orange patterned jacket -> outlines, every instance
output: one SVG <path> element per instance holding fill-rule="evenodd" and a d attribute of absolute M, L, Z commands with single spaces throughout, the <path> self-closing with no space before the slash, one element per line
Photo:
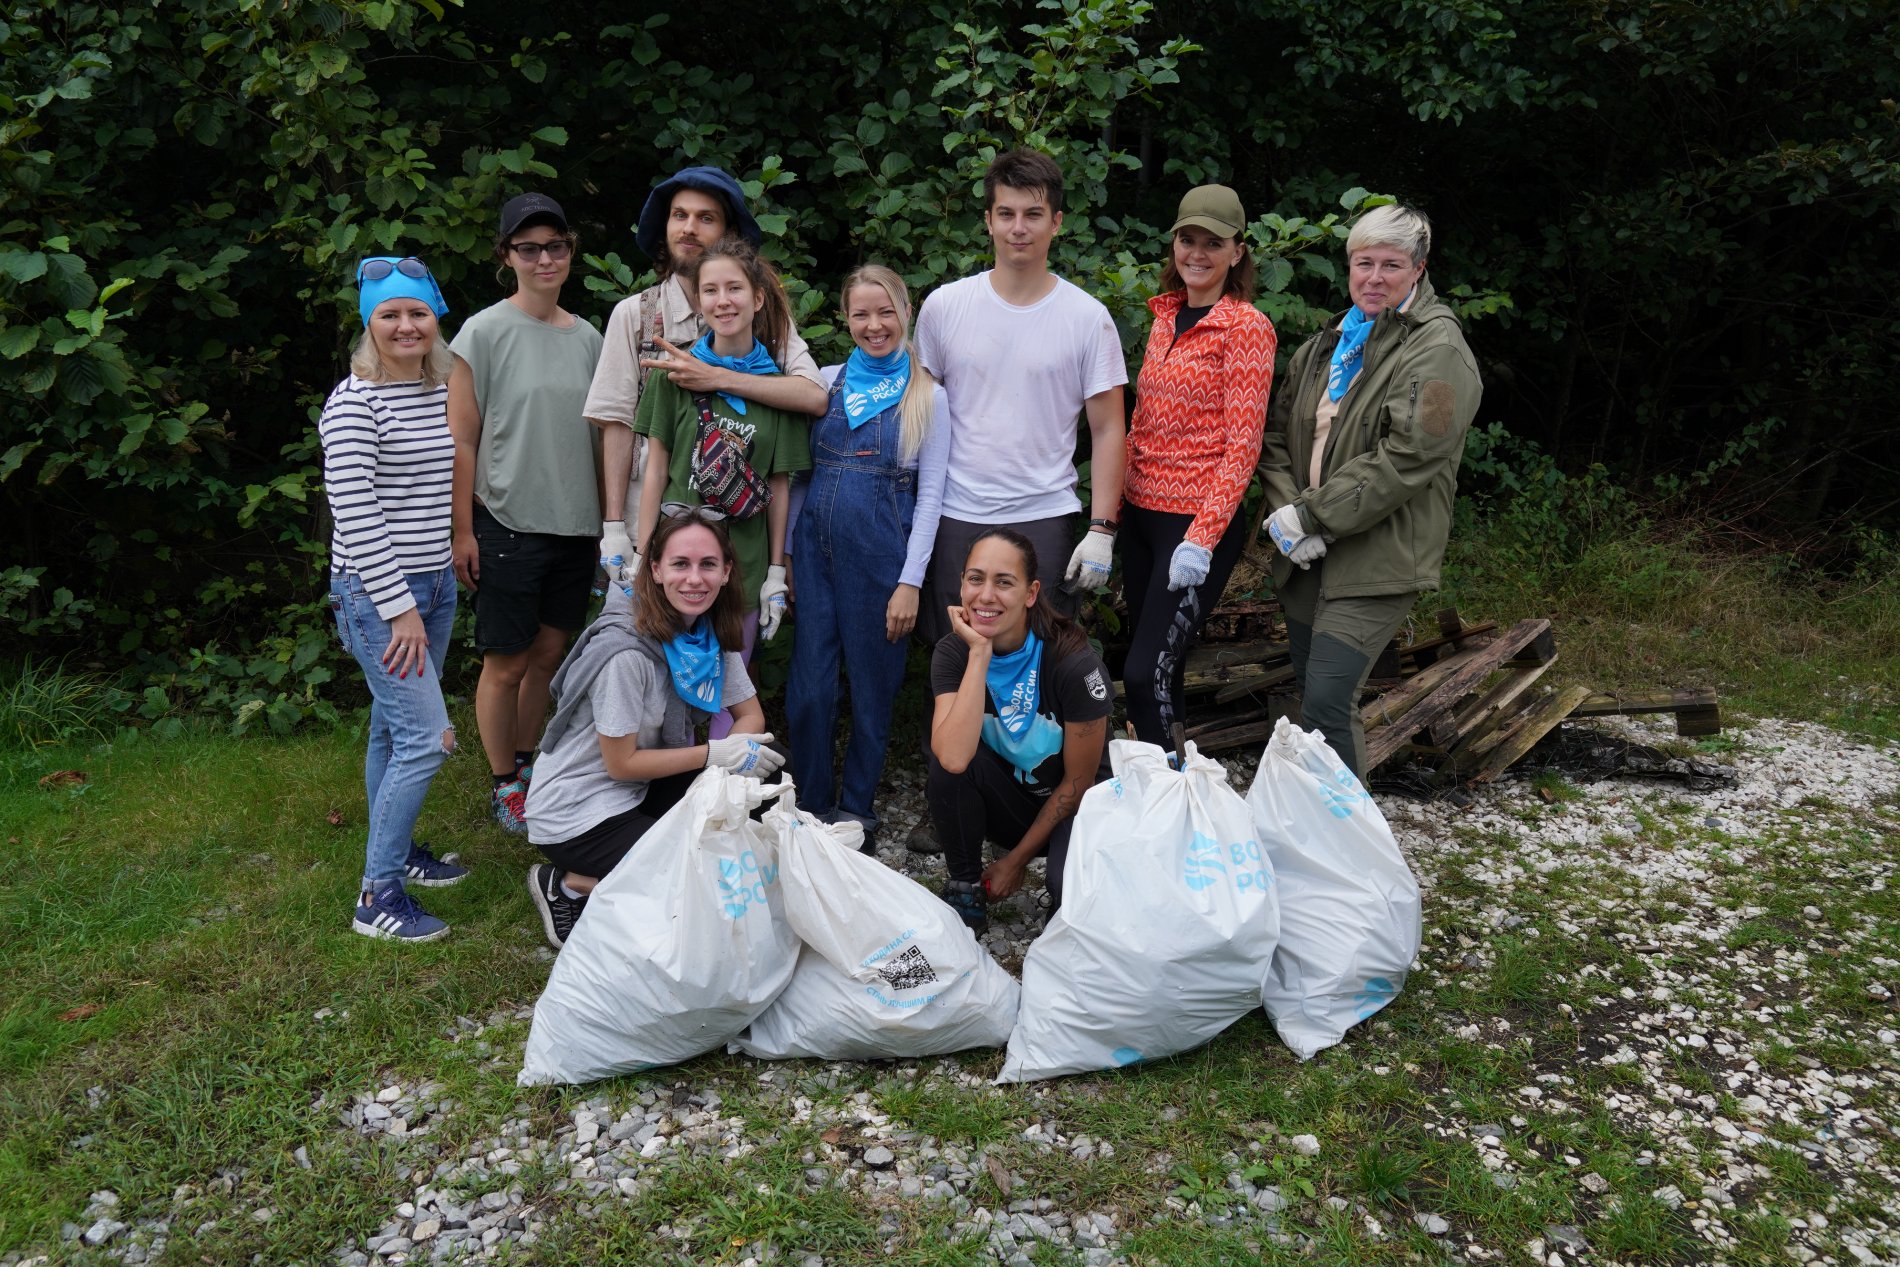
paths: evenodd
<path fill-rule="evenodd" d="M 1138 398 L 1128 437 L 1124 500 L 1147 510 L 1194 516 L 1185 539 L 1212 551 L 1229 524 L 1252 477 L 1261 447 L 1277 342 L 1275 330 L 1267 316 L 1232 295 L 1224 295 L 1203 318 L 1177 340 L 1174 333 L 1175 318 L 1185 302 L 1185 291 L 1172 291 L 1148 301 L 1154 317 L 1137 383 Z"/>

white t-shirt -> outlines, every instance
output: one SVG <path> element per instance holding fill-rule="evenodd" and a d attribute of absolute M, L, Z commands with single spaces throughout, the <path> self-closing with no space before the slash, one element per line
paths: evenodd
<path fill-rule="evenodd" d="M 973 523 L 1021 522 L 1067 515 L 1080 509 L 1073 463 L 1078 418 L 1088 397 L 1128 382 L 1119 336 L 1104 304 L 1060 277 L 1049 294 L 1033 305 L 1018 307 L 997 296 L 988 271 L 939 288 L 924 301 L 917 323 L 916 343 L 920 359 L 948 392 L 951 438 L 942 514 Z"/>

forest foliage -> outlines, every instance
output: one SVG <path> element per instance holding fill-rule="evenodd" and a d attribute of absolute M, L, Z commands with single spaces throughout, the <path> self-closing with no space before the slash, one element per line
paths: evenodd
<path fill-rule="evenodd" d="M 1463 311 L 1488 384 L 1479 439 L 1491 471 L 1520 450 L 1555 480 L 1568 470 L 1634 488 L 1695 489 L 1716 512 L 1772 524 L 1893 523 L 1896 504 L 1888 383 L 1899 366 L 1900 62 L 1885 3 L 1364 0 L 1060 0 L 893 5 L 738 0 L 712 7 L 435 0 L 186 0 L 123 6 L 12 0 L 0 13 L 0 436 L 0 659 L 67 655 L 138 681 L 151 718 L 193 699 L 281 727 L 321 710 L 334 656 L 319 603 L 326 546 L 314 418 L 354 335 L 353 263 L 364 253 L 419 253 L 444 281 L 456 322 L 500 294 L 486 251 L 499 202 L 529 187 L 558 196 L 583 235 L 569 306 L 597 322 L 650 271 L 630 232 L 648 188 L 680 165 L 714 162 L 742 178 L 822 360 L 842 355 L 834 285 L 860 258 L 890 262 L 921 290 L 984 266 L 979 175 L 997 148 L 1028 143 L 1058 155 L 1071 184 L 1054 266 L 1111 305 L 1134 357 L 1175 201 L 1193 183 L 1233 183 L 1251 210 L 1265 309 L 1289 351 L 1344 301 L 1336 264 L 1346 223 L 1373 190 L 1422 205 L 1437 221 L 1433 281 Z"/>

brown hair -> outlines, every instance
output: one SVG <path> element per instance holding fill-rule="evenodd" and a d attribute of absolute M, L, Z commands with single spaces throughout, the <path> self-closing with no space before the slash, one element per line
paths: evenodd
<path fill-rule="evenodd" d="M 728 236 L 680 266 L 678 274 L 689 298 L 698 309 L 697 284 L 703 265 L 715 259 L 729 259 L 737 264 L 753 288 L 764 296 L 764 302 L 752 321 L 752 333 L 783 370 L 785 365 L 789 337 L 795 330 L 790 303 L 773 264 L 741 237 Z"/>
<path fill-rule="evenodd" d="M 1243 248 L 1239 259 L 1228 271 L 1223 287 L 1223 295 L 1230 295 L 1250 304 L 1255 296 L 1257 271 L 1252 251 L 1242 234 L 1237 240 Z M 1186 290 L 1176 266 L 1170 237 L 1170 247 L 1160 276 L 1159 291 L 1164 294 L 1178 290 Z M 1229 242 L 1237 239 L 1222 239 Z"/>
<path fill-rule="evenodd" d="M 1064 185 L 1061 170 L 1052 158 L 1038 151 L 1020 148 L 1003 153 L 991 162 L 984 176 L 984 207 L 986 212 L 994 208 L 998 186 L 1042 192 L 1051 215 L 1063 211 Z"/>
<path fill-rule="evenodd" d="M 1045 653 L 1059 660 L 1081 650 L 1091 650 L 1086 634 L 1078 625 L 1039 595 L 1038 601 L 1027 609 L 1029 627 L 1044 644 Z M 1026 582 L 1036 580 L 1039 570 L 1039 560 L 1034 546 L 1028 538 L 1015 530 L 1004 527 L 991 527 L 971 541 L 970 553 L 985 539 L 999 539 L 1016 550 L 1022 558 Z"/>
<path fill-rule="evenodd" d="M 492 256 L 497 263 L 496 278 L 507 294 L 512 294 L 518 282 L 512 267 L 510 247 L 512 238 L 525 229 L 539 225 L 558 228 L 547 215 L 533 216 L 515 228 L 511 234 L 497 234 L 492 251 Z M 578 254 L 579 234 L 571 229 L 559 232 L 559 238 L 568 242 L 572 256 Z"/>
<path fill-rule="evenodd" d="M 641 555 L 642 564 L 635 579 L 633 621 L 637 632 L 663 642 L 686 630 L 685 621 L 652 575 L 652 567 L 663 558 L 666 545 L 672 536 L 689 527 L 702 527 L 711 531 L 731 572 L 708 614 L 722 650 L 735 653 L 743 650 L 743 576 L 724 520 L 706 517 L 702 507 L 695 507 L 682 515 L 661 516 Z"/>

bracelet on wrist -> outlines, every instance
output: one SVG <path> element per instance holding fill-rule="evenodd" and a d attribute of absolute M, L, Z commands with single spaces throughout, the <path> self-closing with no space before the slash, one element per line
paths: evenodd
<path fill-rule="evenodd" d="M 1089 530 L 1101 529 L 1112 535 L 1118 533 L 1119 525 L 1118 520 L 1106 518 L 1092 518 L 1089 522 Z"/>

